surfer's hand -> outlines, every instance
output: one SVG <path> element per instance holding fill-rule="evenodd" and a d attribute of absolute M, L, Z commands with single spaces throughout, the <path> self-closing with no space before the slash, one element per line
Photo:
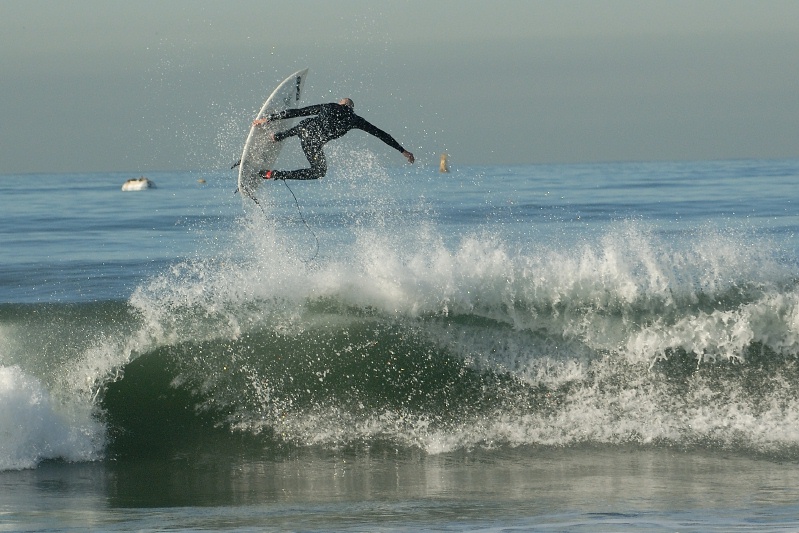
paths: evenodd
<path fill-rule="evenodd" d="M 414 163 L 415 159 L 413 154 L 411 153 L 406 150 L 402 152 L 402 155 L 406 157 L 406 158 L 411 164 Z"/>
<path fill-rule="evenodd" d="M 260 126 L 265 124 L 268 122 L 268 118 L 264 117 L 265 118 L 255 119 L 253 122 L 253 126 Z"/>

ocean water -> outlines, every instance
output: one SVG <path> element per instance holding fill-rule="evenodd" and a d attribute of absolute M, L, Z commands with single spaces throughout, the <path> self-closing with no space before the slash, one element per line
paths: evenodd
<path fill-rule="evenodd" d="M 799 527 L 799 222 L 796 195 L 799 159 L 456 167 L 448 175 L 423 165 L 390 167 L 377 155 L 331 150 L 330 174 L 318 182 L 263 183 L 260 207 L 236 194 L 233 171 L 148 173 L 156 188 L 138 193 L 119 190 L 131 173 L 0 175 L 0 531 L 798 531 Z"/>

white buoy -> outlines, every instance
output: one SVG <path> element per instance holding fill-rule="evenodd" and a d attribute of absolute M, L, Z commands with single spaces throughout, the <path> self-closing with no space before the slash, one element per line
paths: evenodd
<path fill-rule="evenodd" d="M 128 179 L 122 186 L 121 191 L 139 191 L 148 189 L 155 188 L 155 184 L 150 180 L 142 176 L 137 178 Z"/>

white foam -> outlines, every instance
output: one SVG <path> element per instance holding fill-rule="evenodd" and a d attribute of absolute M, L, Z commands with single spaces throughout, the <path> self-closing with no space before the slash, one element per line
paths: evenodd
<path fill-rule="evenodd" d="M 18 366 L 0 366 L 0 404 L 4 405 L 0 413 L 0 470 L 8 470 L 32 468 L 45 459 L 61 459 L 69 461 L 87 461 L 96 460 L 102 452 L 103 440 L 103 427 L 92 418 L 91 410 L 77 405 L 69 405 L 57 402 L 39 380 L 25 373 Z"/>

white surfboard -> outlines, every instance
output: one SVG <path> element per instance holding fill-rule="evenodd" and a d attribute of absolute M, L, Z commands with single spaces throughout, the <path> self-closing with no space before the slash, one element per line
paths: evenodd
<path fill-rule="evenodd" d="M 271 142 L 270 135 L 279 129 L 284 130 L 293 126 L 294 120 L 282 120 L 275 123 L 268 123 L 261 126 L 251 127 L 244 146 L 239 168 L 238 183 L 238 191 L 244 195 L 255 200 L 255 192 L 262 179 L 257 173 L 262 170 L 272 169 L 281 149 L 281 142 Z M 296 107 L 302 96 L 304 83 L 308 70 L 307 68 L 295 73 L 288 77 L 276 88 L 265 102 L 255 119 L 259 119 L 269 114 Z"/>

